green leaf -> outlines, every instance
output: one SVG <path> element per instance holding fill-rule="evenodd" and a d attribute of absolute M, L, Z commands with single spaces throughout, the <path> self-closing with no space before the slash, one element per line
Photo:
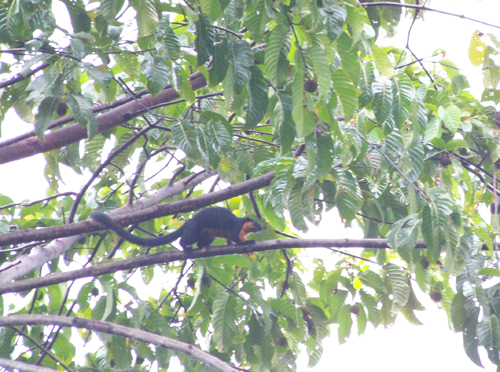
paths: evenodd
<path fill-rule="evenodd" d="M 119 54 L 113 55 L 113 57 L 120 68 L 130 77 L 135 80 L 139 79 L 141 71 L 140 66 L 138 59 L 136 55 L 132 53 L 126 53 L 124 52 Z"/>
<path fill-rule="evenodd" d="M 403 124 L 408 118 L 410 113 L 411 107 L 412 102 L 415 96 L 415 89 L 412 83 L 406 74 L 398 74 L 392 79 L 393 100 L 392 113 L 398 127 Z"/>
<path fill-rule="evenodd" d="M 297 64 L 297 71 L 293 82 L 292 91 L 293 106 L 292 115 L 293 120 L 295 123 L 298 138 L 299 137 L 305 137 L 312 133 L 316 126 L 316 122 L 314 118 L 310 112 L 306 109 L 304 102 L 305 95 L 304 86 L 304 77 L 303 72 Z"/>
<path fill-rule="evenodd" d="M 338 332 L 338 340 L 340 344 L 344 343 L 348 341 L 350 335 L 353 322 L 352 319 L 350 309 L 350 305 L 343 305 L 339 311 L 337 317 L 339 325 Z"/>
<path fill-rule="evenodd" d="M 107 91 L 109 88 L 110 84 L 113 79 L 113 75 L 106 71 L 102 71 L 97 67 L 89 63 L 82 63 L 81 66 L 86 72 L 90 78 L 94 80 L 94 82 L 98 84 L 101 88 Z"/>
<path fill-rule="evenodd" d="M 167 64 L 164 58 L 160 57 L 153 57 L 147 53 L 141 66 L 141 71 L 147 79 L 147 85 L 148 89 L 153 96 L 156 96 L 160 91 L 164 90 L 170 79 L 172 75 L 172 70 Z"/>
<path fill-rule="evenodd" d="M 287 56 L 291 45 L 291 40 L 290 33 L 287 24 L 284 20 L 282 22 L 278 22 L 275 28 L 270 33 L 265 52 L 265 62 L 264 62 L 268 78 L 271 84 L 278 87 L 282 82 L 285 76 L 286 70 L 288 66 Z"/>
<path fill-rule="evenodd" d="M 397 249 L 404 260 L 411 261 L 410 255 L 411 251 L 416 245 L 420 230 L 421 221 L 417 214 L 412 214 L 394 223 L 386 236 L 387 242 L 392 248 Z"/>
<path fill-rule="evenodd" d="M 394 69 L 392 64 L 387 55 L 382 48 L 379 47 L 373 43 L 372 47 L 373 57 L 375 65 L 380 74 L 386 77 L 392 77 L 394 74 Z"/>
<path fill-rule="evenodd" d="M 236 323 L 235 325 L 236 319 L 235 302 L 232 294 L 228 292 L 219 292 L 213 303 L 212 310 L 213 311 L 212 322 L 214 329 L 213 339 L 221 352 L 225 352 L 227 350 L 231 350 L 231 344 L 237 332 Z"/>
<path fill-rule="evenodd" d="M 338 48 L 338 52 L 341 58 L 342 62 L 342 69 L 349 77 L 351 81 L 355 86 L 358 85 L 360 78 L 360 64 L 358 54 L 356 48 L 352 48 L 353 41 L 351 37 L 344 32 L 337 41 Z"/>
<path fill-rule="evenodd" d="M 221 6 L 219 1 L 209 0 L 200 0 L 200 4 L 202 13 L 208 15 L 211 21 L 214 22 L 218 19 L 221 11 Z"/>
<path fill-rule="evenodd" d="M 500 67 L 496 61 L 498 56 L 498 50 L 488 46 L 486 49 L 484 62 L 483 65 L 483 82 L 485 87 L 488 88 L 493 89 L 497 88 L 500 81 Z"/>
<path fill-rule="evenodd" d="M 379 124 L 383 124 L 390 115 L 393 103 L 392 83 L 386 76 L 381 76 L 373 82 L 372 87 L 373 87 L 374 99 L 372 105 L 375 115 Z"/>
<path fill-rule="evenodd" d="M 254 128 L 264 118 L 268 105 L 268 87 L 261 70 L 255 66 L 250 66 L 251 77 L 248 83 L 248 94 L 249 94 L 247 111 L 246 122 L 244 128 L 246 130 Z"/>
<path fill-rule="evenodd" d="M 129 342 L 127 338 L 119 336 L 113 336 L 109 345 L 110 351 L 110 355 L 115 363 L 116 367 L 121 370 L 126 369 L 131 366 L 132 360 L 132 356 Z"/>
<path fill-rule="evenodd" d="M 137 13 L 136 20 L 139 30 L 139 36 L 143 38 L 152 35 L 158 27 L 159 17 L 153 0 L 131 0 L 130 3 Z"/>
<path fill-rule="evenodd" d="M 493 268 L 483 268 L 477 273 L 480 275 L 496 276 L 500 276 L 500 270 Z"/>
<path fill-rule="evenodd" d="M 437 138 L 441 138 L 441 131 L 442 133 L 441 124 L 441 120 L 437 117 L 433 117 L 428 123 L 425 132 L 424 137 L 424 141 L 427 143 L 431 142 L 433 139 Z"/>
<path fill-rule="evenodd" d="M 279 137 L 281 145 L 280 151 L 282 155 L 286 153 L 290 150 L 296 135 L 296 131 L 292 116 L 293 105 L 291 95 L 278 93 L 274 96 L 276 103 L 274 109 L 270 115 L 270 120 L 273 126 L 279 128 Z"/>
<path fill-rule="evenodd" d="M 240 94 L 247 83 L 247 82 L 251 77 L 251 73 L 250 68 L 253 64 L 253 57 L 252 52 L 250 46 L 247 42 L 243 40 L 231 42 L 230 58 L 232 79 L 233 81 L 233 88 L 236 94 Z"/>
<path fill-rule="evenodd" d="M 377 302 L 374 297 L 362 289 L 361 289 L 359 293 L 363 304 L 367 309 L 368 311 L 368 319 L 372 324 L 375 328 L 381 323 L 380 310 L 379 311 Z"/>
<path fill-rule="evenodd" d="M 403 271 L 397 266 L 389 263 L 383 266 L 389 277 L 391 283 L 393 296 L 392 303 L 391 313 L 395 314 L 401 311 L 403 307 L 407 304 L 410 294 L 410 290 L 408 282 L 408 279 Z"/>
<path fill-rule="evenodd" d="M 330 68 L 328 63 L 327 56 L 326 52 L 319 46 L 312 46 L 308 51 L 314 66 L 316 77 L 317 75 L 319 86 L 318 95 L 318 99 L 317 104 L 322 105 L 326 103 L 331 87 L 331 79 Z"/>
<path fill-rule="evenodd" d="M 346 73 L 342 69 L 338 69 L 332 74 L 332 78 L 335 91 L 339 97 L 343 107 L 346 122 L 350 120 L 354 113 L 357 107 L 357 98 L 356 88 L 350 80 Z"/>
<path fill-rule="evenodd" d="M 85 8 L 85 4 L 80 0 L 75 1 L 69 0 L 62 0 L 66 7 L 70 16 L 71 22 L 73 29 L 73 33 L 84 32 L 90 32 L 91 28 L 91 20 Z M 101 3 L 101 7 L 103 7 L 105 3 Z M 2 33 L 0 30 L 0 35 Z"/>
<path fill-rule="evenodd" d="M 316 141 L 318 158 L 317 167 L 318 172 L 317 175 L 318 178 L 324 178 L 329 172 L 333 164 L 334 158 L 333 159 L 334 144 L 331 135 L 323 135 L 317 132 L 316 135 Z"/>
<path fill-rule="evenodd" d="M 443 122 L 445 126 L 449 129 L 452 135 L 456 132 L 460 124 L 461 115 L 461 111 L 456 105 L 450 105 L 445 108 L 441 105 L 438 110 L 438 115 Z"/>
<path fill-rule="evenodd" d="M 374 67 L 372 63 L 368 62 L 364 63 L 361 63 L 360 67 L 361 73 L 360 85 L 361 93 L 359 97 L 359 106 L 362 107 L 367 106 L 371 101 L 373 97 L 373 93 L 372 84 L 375 78 L 374 73 Z"/>
<path fill-rule="evenodd" d="M 213 59 L 211 67 L 209 71 L 209 86 L 214 87 L 218 84 L 223 81 L 227 74 L 230 64 L 229 58 L 231 52 L 231 48 L 229 44 L 228 38 L 224 37 L 221 40 L 215 43 L 213 53 Z"/>
<path fill-rule="evenodd" d="M 322 3 L 325 5 L 323 9 L 324 11 L 324 21 L 327 35 L 330 40 L 335 40 L 342 33 L 344 28 L 344 24 L 347 18 L 347 14 L 346 10 L 335 3 Z"/>
<path fill-rule="evenodd" d="M 87 136 L 89 139 L 93 138 L 98 131 L 98 123 L 92 110 L 93 106 L 92 102 L 89 98 L 79 95 L 67 95 L 67 102 L 68 106 L 72 111 L 75 118 L 81 126 L 87 128 Z"/>
<path fill-rule="evenodd" d="M 308 231 L 308 228 L 304 220 L 305 214 L 303 202 L 303 196 L 302 194 L 303 190 L 303 186 L 301 182 L 296 182 L 292 188 L 288 197 L 287 201 L 287 205 L 290 215 L 294 227 L 304 232 Z"/>
<path fill-rule="evenodd" d="M 215 32 L 213 28 L 210 20 L 208 16 L 204 14 L 200 14 L 199 18 L 196 22 L 196 31 L 195 46 L 197 54 L 197 66 L 201 66 L 208 61 L 212 54 L 215 37 Z"/>
<path fill-rule="evenodd" d="M 409 289 L 410 287 L 410 293 L 409 298 L 407 302 L 404 306 L 401 312 L 407 321 L 408 320 L 411 324 L 418 325 L 422 325 L 423 323 L 417 318 L 415 314 L 415 310 L 423 310 L 423 306 L 419 303 L 411 286 L 410 284 Z"/>
<path fill-rule="evenodd" d="M 43 99 L 38 108 L 38 113 L 35 118 L 35 133 L 37 137 L 43 140 L 45 132 L 52 121 L 54 113 L 59 103 L 59 97 L 50 97 L 50 96 Z"/>
<path fill-rule="evenodd" d="M 154 33 L 156 42 L 156 48 L 159 55 L 165 58 L 177 58 L 180 53 L 180 43 L 179 38 L 175 32 L 172 28 L 170 24 L 168 16 L 163 16 L 159 23 L 157 28 Z"/>
<path fill-rule="evenodd" d="M 181 150 L 185 152 L 187 156 L 194 158 L 198 158 L 199 156 L 197 138 L 197 134 L 196 129 L 189 120 L 183 120 L 176 123 L 172 126 L 172 136 L 176 144 Z"/>
<path fill-rule="evenodd" d="M 119 13 L 122 9 L 124 4 L 124 0 L 105 0 L 101 2 L 101 6 L 99 7 L 98 14 L 102 15 L 108 24 L 112 24 L 115 20 L 115 18 Z M 89 29 L 87 32 L 91 30 Z"/>
<path fill-rule="evenodd" d="M 364 284 L 376 290 L 379 294 L 388 295 L 388 291 L 379 275 L 378 275 L 374 272 L 370 270 L 369 270 L 362 272 L 358 275 L 360 280 Z"/>
<path fill-rule="evenodd" d="M 494 315 L 490 315 L 488 316 L 483 316 L 483 317 L 477 328 L 477 334 L 479 342 L 488 352 L 488 356 L 491 362 L 495 364 L 499 364 L 500 337 L 499 322 L 498 318 Z"/>
<path fill-rule="evenodd" d="M 451 315 L 451 319 L 453 327 L 454 332 L 462 331 L 467 318 L 467 314 L 464 306 L 466 299 L 460 290 L 453 298 L 450 311 Z"/>
<path fill-rule="evenodd" d="M 251 39 L 257 42 L 260 42 L 266 30 L 268 20 L 270 19 L 266 10 L 266 0 L 258 0 L 256 5 L 254 11 L 246 15 L 244 23 L 250 33 Z"/>
<path fill-rule="evenodd" d="M 275 313 L 280 313 L 287 317 L 294 323 L 298 326 L 302 321 L 302 314 L 300 310 L 290 302 L 283 299 L 279 298 L 270 300 L 271 306 Z"/>

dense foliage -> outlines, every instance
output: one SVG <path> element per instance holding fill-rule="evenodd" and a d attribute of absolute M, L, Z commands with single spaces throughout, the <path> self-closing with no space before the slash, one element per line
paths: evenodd
<path fill-rule="evenodd" d="M 479 100 L 468 91 L 469 83 L 452 62 L 438 54 L 428 63 L 406 50 L 378 45 L 379 37 L 394 34 L 403 15 L 418 22 L 424 10 L 414 0 L 381 4 L 350 0 L 209 0 L 172 2 L 148 0 L 106 0 L 89 2 L 62 0 L 69 15 L 54 14 L 49 0 L 5 0 L 0 6 L 0 42 L 2 46 L 0 128 L 16 123 L 3 121 L 9 108 L 35 127 L 32 133 L 0 142 L 0 165 L 44 152 L 48 199 L 16 203 L 7 195 L 0 195 L 1 293 L 16 293 L 1 302 L 4 317 L 0 318 L 0 365 L 10 366 L 5 358 L 63 370 L 87 366 L 98 370 L 165 369 L 176 355 L 187 370 L 250 368 L 256 371 L 294 371 L 300 347 L 305 346 L 312 367 L 322 356 L 322 342 L 336 323 L 339 342 L 346 342 L 352 332 L 363 333 L 367 324 L 389 326 L 399 315 L 418 325 L 414 311 L 422 309 L 413 289 L 417 287 L 441 305 L 453 330 L 463 332 L 465 353 L 480 366 L 478 347 L 484 347 L 491 362 L 500 366 L 500 270 L 495 238 L 498 233 L 499 115 L 500 89 L 499 42 L 493 34 L 473 33 L 469 48 L 470 63 L 483 69 L 485 91 Z M 95 208 L 108 212 L 142 236 L 175 230 L 197 209 L 214 203 L 260 220 L 268 229 L 255 235 L 256 245 L 233 250 L 214 248 L 193 260 L 169 245 L 147 249 L 123 241 L 112 234 L 95 234 L 101 227 L 87 218 Z M 335 208 L 346 226 L 356 222 L 365 233 L 358 254 L 332 252 L 329 265 L 318 258 L 310 268 L 300 263 L 304 248 L 282 248 L 282 240 L 265 247 L 260 241 L 293 238 L 308 229 L 306 222 L 320 223 L 323 212 Z M 82 189 L 60 194 L 62 165 L 85 179 Z M 325 246 L 349 247 L 349 242 L 325 242 Z M 77 351 L 75 338 L 91 345 Z M 311 282 L 303 282 L 303 271 L 314 273 Z"/>

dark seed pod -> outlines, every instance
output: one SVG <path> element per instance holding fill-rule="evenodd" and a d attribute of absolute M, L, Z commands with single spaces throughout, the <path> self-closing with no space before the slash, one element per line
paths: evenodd
<path fill-rule="evenodd" d="M 57 115 L 62 117 L 66 115 L 68 107 L 66 103 L 62 101 L 57 105 L 56 111 Z"/>
<path fill-rule="evenodd" d="M 430 294 L 431 299 L 436 302 L 440 302 L 442 299 L 442 294 L 440 292 L 436 291 L 432 291 Z"/>
<path fill-rule="evenodd" d="M 440 158 L 439 161 L 440 165 L 444 167 L 451 165 L 451 161 L 449 155 L 446 153 L 442 153 Z"/>
<path fill-rule="evenodd" d="M 309 79 L 304 82 L 304 90 L 310 93 L 312 93 L 316 91 L 318 86 L 318 83 L 313 79 Z"/>
<path fill-rule="evenodd" d="M 430 264 L 429 260 L 424 256 L 425 257 L 422 257 L 420 262 L 423 267 L 423 268 L 427 270 Z"/>
<path fill-rule="evenodd" d="M 360 310 L 359 305 L 355 304 L 351 306 L 350 311 L 352 314 L 357 315 L 358 315 Z"/>

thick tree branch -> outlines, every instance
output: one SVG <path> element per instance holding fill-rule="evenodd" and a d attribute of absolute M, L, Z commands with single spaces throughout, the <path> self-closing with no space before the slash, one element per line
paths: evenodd
<path fill-rule="evenodd" d="M 7 163 L 34 155 L 63 147 L 81 140 L 87 138 L 87 129 L 77 123 L 54 131 L 46 134 L 44 141 L 33 137 L 12 145 L 0 148 L 0 164 Z M 125 123 L 135 117 L 139 112 L 143 112 L 144 108 L 148 108 L 162 103 L 169 102 L 179 97 L 179 95 L 173 88 L 162 90 L 155 98 L 149 94 L 143 97 L 100 115 L 96 119 L 98 123 L 98 133 L 103 132 L 119 125 Z M 194 91 L 203 87 L 207 84 L 206 80 L 201 73 L 197 72 L 191 76 L 190 83 Z"/>
<path fill-rule="evenodd" d="M 5 283 L 23 276 L 42 266 L 43 264 L 56 258 L 68 251 L 75 242 L 80 239 L 80 235 L 74 235 L 61 239 L 56 239 L 46 246 L 38 248 L 27 255 L 18 256 L 16 260 L 5 264 L 0 271 L 0 283 Z M 113 216 L 117 214 L 148 207 L 155 205 L 160 202 L 182 192 L 187 188 L 195 186 L 201 182 L 214 175 L 215 171 L 205 171 L 190 176 L 172 185 L 168 185 L 162 188 L 151 197 L 142 199 L 136 202 L 132 206 L 128 205 L 109 212 L 109 214 Z M 74 224 L 57 227 L 64 229 Z M 35 232 L 37 230 L 30 230 Z"/>
<path fill-rule="evenodd" d="M 53 274 L 39 278 L 32 278 L 4 284 L 0 288 L 0 294 L 23 291 L 43 287 L 81 278 L 95 277 L 115 272 L 121 270 L 130 270 L 135 268 L 163 263 L 167 263 L 189 259 L 203 258 L 235 254 L 242 254 L 267 251 L 279 249 L 296 248 L 361 248 L 384 249 L 390 248 L 387 243 L 386 239 L 290 239 L 282 240 L 277 240 L 261 241 L 251 245 L 236 245 L 214 246 L 208 248 L 196 249 L 188 254 L 182 251 L 176 251 L 162 252 L 146 256 L 142 256 L 115 262 L 108 263 L 73 271 Z M 417 241 L 416 249 L 424 249 L 426 246 L 422 239 Z"/>
<path fill-rule="evenodd" d="M 149 343 L 182 353 L 191 357 L 210 367 L 222 372 L 238 372 L 238 369 L 229 365 L 212 355 L 201 350 L 193 345 L 180 341 L 150 332 L 113 323 L 82 318 L 74 317 L 55 316 L 33 315 L 13 315 L 5 317 L 0 317 L 0 326 L 12 326 L 41 325 L 45 326 L 56 325 L 67 327 L 85 328 L 85 329 L 124 337 L 142 342 Z M 32 372 L 53 372 L 50 369 L 44 370 L 37 369 Z"/>
<path fill-rule="evenodd" d="M 27 363 L 18 361 L 11 360 L 6 358 L 0 358 L 0 366 L 6 367 L 6 370 L 18 370 L 22 372 L 58 372 L 58 370 L 50 368 Z"/>
<path fill-rule="evenodd" d="M 176 202 L 165 204 L 160 204 L 134 212 L 116 217 L 117 222 L 123 225 L 129 225 L 146 221 L 152 219 L 179 213 L 183 213 L 197 210 L 203 207 L 265 187 L 269 185 L 274 177 L 275 173 L 271 172 L 254 179 L 230 186 L 220 191 Z M 35 241 L 47 240 L 70 236 L 102 230 L 102 225 L 88 220 L 81 222 L 62 226 L 23 230 L 4 234 L 0 234 L 0 246 Z"/>

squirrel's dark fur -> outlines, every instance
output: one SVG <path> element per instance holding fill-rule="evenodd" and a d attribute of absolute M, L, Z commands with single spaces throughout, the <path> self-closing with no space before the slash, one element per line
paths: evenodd
<path fill-rule="evenodd" d="M 232 242 L 239 244 L 250 244 L 254 242 L 246 239 L 247 235 L 252 232 L 257 232 L 262 230 L 262 225 L 257 221 L 247 217 L 243 218 L 238 218 L 228 209 L 220 207 L 210 207 L 201 210 L 177 230 L 167 235 L 154 238 L 145 238 L 134 235 L 127 231 L 111 218 L 102 212 L 96 211 L 91 214 L 90 218 L 102 224 L 114 232 L 122 238 L 134 244 L 144 246 L 150 247 L 167 244 L 181 238 L 180 243 L 184 251 L 190 251 L 194 243 L 197 243 L 198 248 L 208 246 L 214 241 L 215 237 L 220 237 L 226 239 L 228 244 Z"/>

